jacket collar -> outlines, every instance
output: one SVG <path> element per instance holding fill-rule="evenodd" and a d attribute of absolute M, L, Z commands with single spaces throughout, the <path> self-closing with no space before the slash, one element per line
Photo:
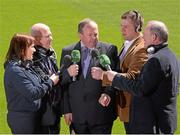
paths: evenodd
<path fill-rule="evenodd" d="M 142 41 L 142 36 L 138 36 L 140 37 L 136 38 L 132 44 L 127 51 L 124 57 L 121 61 L 120 63 L 120 67 L 121 67 L 123 63 L 126 58 L 136 47 L 137 46 L 140 44 L 138 43 Z"/>

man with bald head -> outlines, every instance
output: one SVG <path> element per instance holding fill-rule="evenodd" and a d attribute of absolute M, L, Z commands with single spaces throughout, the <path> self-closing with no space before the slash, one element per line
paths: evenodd
<path fill-rule="evenodd" d="M 33 59 L 36 72 L 44 79 L 53 74 L 58 72 L 58 68 L 55 53 L 52 47 L 52 34 L 49 27 L 46 25 L 42 23 L 37 23 L 32 26 L 31 30 L 31 34 L 35 39 L 35 45 L 36 53 L 34 53 Z M 41 111 L 42 115 L 41 126 L 42 134 L 59 134 L 60 128 L 60 121 L 61 109 L 60 104 L 61 96 L 59 84 L 57 84 L 51 89 L 50 89 L 42 100 Z"/>
<path fill-rule="evenodd" d="M 111 44 L 105 43 L 99 41 L 99 37 L 98 26 L 96 22 L 88 18 L 87 18 L 79 22 L 78 29 L 78 33 L 80 40 L 78 43 L 63 48 L 62 52 L 61 59 L 66 55 L 71 55 L 72 50 L 78 50 L 81 54 L 81 62 L 74 64 L 67 68 L 62 71 L 62 79 L 61 83 L 64 87 L 63 92 L 64 90 L 64 114 L 65 120 L 67 124 L 74 128 L 75 133 L 82 134 L 110 134 L 115 117 L 115 113 L 114 92 L 109 92 L 110 87 L 101 87 L 101 81 L 93 79 L 91 75 L 91 67 L 95 66 L 100 66 L 99 63 L 98 58 L 92 56 L 90 52 L 94 49 L 98 50 L 99 54 L 107 54 L 111 61 L 111 68 L 114 69 L 116 61 L 117 53 L 117 48 Z M 104 106 L 101 102 L 103 100 L 110 102 L 108 106 Z M 76 81 L 72 80 L 73 76 L 76 76 Z M 108 100 L 105 99 L 112 99 Z"/>
<path fill-rule="evenodd" d="M 133 95 L 141 97 L 147 97 L 152 105 L 147 106 L 152 109 L 153 115 L 151 116 L 145 114 L 140 117 L 146 120 L 147 117 L 151 117 L 155 124 L 155 129 L 154 133 L 159 134 L 173 134 L 177 127 L 177 102 L 179 75 L 178 62 L 175 56 L 172 51 L 168 47 L 168 31 L 166 26 L 163 22 L 157 21 L 149 21 L 144 31 L 144 37 L 145 45 L 149 54 L 147 63 L 144 66 L 139 76 L 136 80 L 131 80 L 124 77 L 119 73 L 112 71 L 107 71 L 103 76 L 103 81 L 105 81 L 104 77 L 107 75 L 108 79 L 111 83 L 112 87 L 113 87 L 120 91 L 127 91 L 132 93 Z"/>

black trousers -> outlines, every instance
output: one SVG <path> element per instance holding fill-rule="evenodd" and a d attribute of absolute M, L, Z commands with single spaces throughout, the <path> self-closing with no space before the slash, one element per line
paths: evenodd
<path fill-rule="evenodd" d="M 126 134 L 154 134 L 158 133 L 159 134 L 156 130 L 157 130 L 155 124 L 154 126 L 150 124 L 145 123 L 144 125 L 140 124 L 142 125 L 135 124 L 137 125 L 131 123 L 125 122 L 124 121 L 124 125 L 126 132 Z"/>
<path fill-rule="evenodd" d="M 54 124 L 56 125 L 46 126 L 41 126 L 41 134 L 59 134 L 60 132 L 60 124 Z"/>
<path fill-rule="evenodd" d="M 8 112 L 7 119 L 8 124 L 11 130 L 12 134 L 35 134 L 41 132 L 39 131 L 40 127 L 40 121 L 38 113 L 34 113 L 22 112 Z"/>
<path fill-rule="evenodd" d="M 54 125 L 41 125 L 41 132 L 39 133 L 44 134 L 59 134 L 60 132 L 60 115 L 59 118 L 58 116 Z"/>
<path fill-rule="evenodd" d="M 113 122 L 104 124 L 94 124 L 96 125 L 90 124 L 86 122 L 87 123 L 82 124 L 76 123 L 72 123 L 72 125 L 70 127 L 70 133 L 74 130 L 75 133 L 80 134 L 111 134 L 112 126 L 113 126 Z"/>

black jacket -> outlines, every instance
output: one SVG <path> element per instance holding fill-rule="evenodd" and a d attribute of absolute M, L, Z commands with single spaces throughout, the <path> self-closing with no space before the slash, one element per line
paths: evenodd
<path fill-rule="evenodd" d="M 5 68 L 4 81 L 5 90 L 7 99 L 8 111 L 16 111 L 21 112 L 25 111 L 30 112 L 35 112 L 39 110 L 41 103 L 41 98 L 44 96 L 48 89 L 52 88 L 52 81 L 49 79 L 48 79 L 44 82 L 43 83 L 40 77 L 39 79 L 39 77 L 34 70 L 30 67 L 27 68 L 22 65 L 19 61 L 13 60 L 8 63 Z"/>
<path fill-rule="evenodd" d="M 64 90 L 63 88 L 64 94 L 64 113 L 72 113 L 73 118 L 73 122 L 76 123 L 85 124 L 83 123 L 88 122 L 90 124 L 100 124 L 112 122 L 116 117 L 115 110 L 115 104 L 114 99 L 115 101 L 114 92 L 109 91 L 110 87 L 102 87 L 101 82 L 102 81 L 94 80 L 91 76 L 91 67 L 95 66 L 99 66 L 98 63 L 97 65 L 98 61 L 96 58 L 92 58 L 87 72 L 87 76 L 84 80 L 84 77 L 82 73 L 81 61 L 78 63 L 79 67 L 79 72 L 78 76 L 76 76 L 77 80 L 74 82 L 72 82 L 72 78 L 68 75 L 67 69 L 64 69 L 62 73 L 62 78 L 63 78 L 61 82 L 63 84 Z M 117 49 L 115 46 L 100 42 L 99 42 L 96 47 L 102 55 L 103 54 L 107 54 L 109 57 L 111 61 L 111 68 L 114 69 L 115 67 L 117 56 Z M 79 41 L 78 43 L 64 48 L 63 47 L 61 59 L 66 55 L 70 55 L 73 49 L 74 50 L 79 50 L 81 53 L 81 45 Z M 107 107 L 103 107 L 103 106 L 99 104 L 98 100 L 100 97 L 102 93 L 107 93 L 111 98 L 111 102 L 109 106 Z"/>
<path fill-rule="evenodd" d="M 137 96 L 144 96 L 148 97 L 151 102 L 151 104 L 153 108 L 153 115 L 151 116 L 147 116 L 145 113 L 144 116 L 141 116 L 142 119 L 146 119 L 146 117 L 152 117 L 153 119 L 155 118 L 157 133 L 174 133 L 177 127 L 177 112 L 176 107 L 177 101 L 178 87 L 179 75 L 178 62 L 175 56 L 168 48 L 169 47 L 164 47 L 153 54 L 149 56 L 149 60 L 147 62 L 144 66 L 139 76 L 135 81 L 131 80 L 128 79 L 120 75 L 116 75 L 112 83 L 112 86 L 120 90 L 128 90 L 132 93 Z"/>
<path fill-rule="evenodd" d="M 52 49 L 50 49 L 48 50 L 38 45 L 36 45 L 35 48 L 36 48 L 36 52 L 34 53 L 33 58 L 34 66 L 36 71 L 43 79 L 47 79 L 49 77 L 53 74 L 56 73 L 54 74 L 58 73 L 58 69 L 57 62 L 54 50 Z M 59 82 L 58 84 L 52 87 L 52 89 L 49 89 L 47 93 L 43 99 L 42 100 L 42 105 L 41 107 L 42 113 L 47 112 L 47 103 L 51 105 L 49 106 L 52 106 L 53 111 L 56 115 L 57 119 L 57 123 L 58 123 L 61 113 L 61 95 L 62 97 L 61 90 Z"/>
<path fill-rule="evenodd" d="M 38 128 L 40 124 L 39 119 L 39 112 L 42 100 L 41 100 L 45 95 L 48 90 L 52 88 L 53 82 L 49 79 L 43 80 L 39 77 L 31 66 L 28 66 L 20 61 L 15 60 L 11 60 L 13 61 L 8 62 L 5 67 L 4 82 L 6 96 L 7 102 L 7 107 L 8 111 L 7 118 L 8 124 L 13 134 L 30 134 L 39 133 L 39 128 Z"/>

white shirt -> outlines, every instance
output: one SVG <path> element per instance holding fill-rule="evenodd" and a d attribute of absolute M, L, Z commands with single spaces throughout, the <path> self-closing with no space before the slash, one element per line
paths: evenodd
<path fill-rule="evenodd" d="M 125 40 L 124 44 L 124 48 L 122 53 L 121 54 L 119 58 L 121 62 L 122 60 L 126 54 L 128 50 L 135 40 L 141 36 L 142 35 L 139 36 L 136 38 L 130 41 L 129 40 Z"/>

